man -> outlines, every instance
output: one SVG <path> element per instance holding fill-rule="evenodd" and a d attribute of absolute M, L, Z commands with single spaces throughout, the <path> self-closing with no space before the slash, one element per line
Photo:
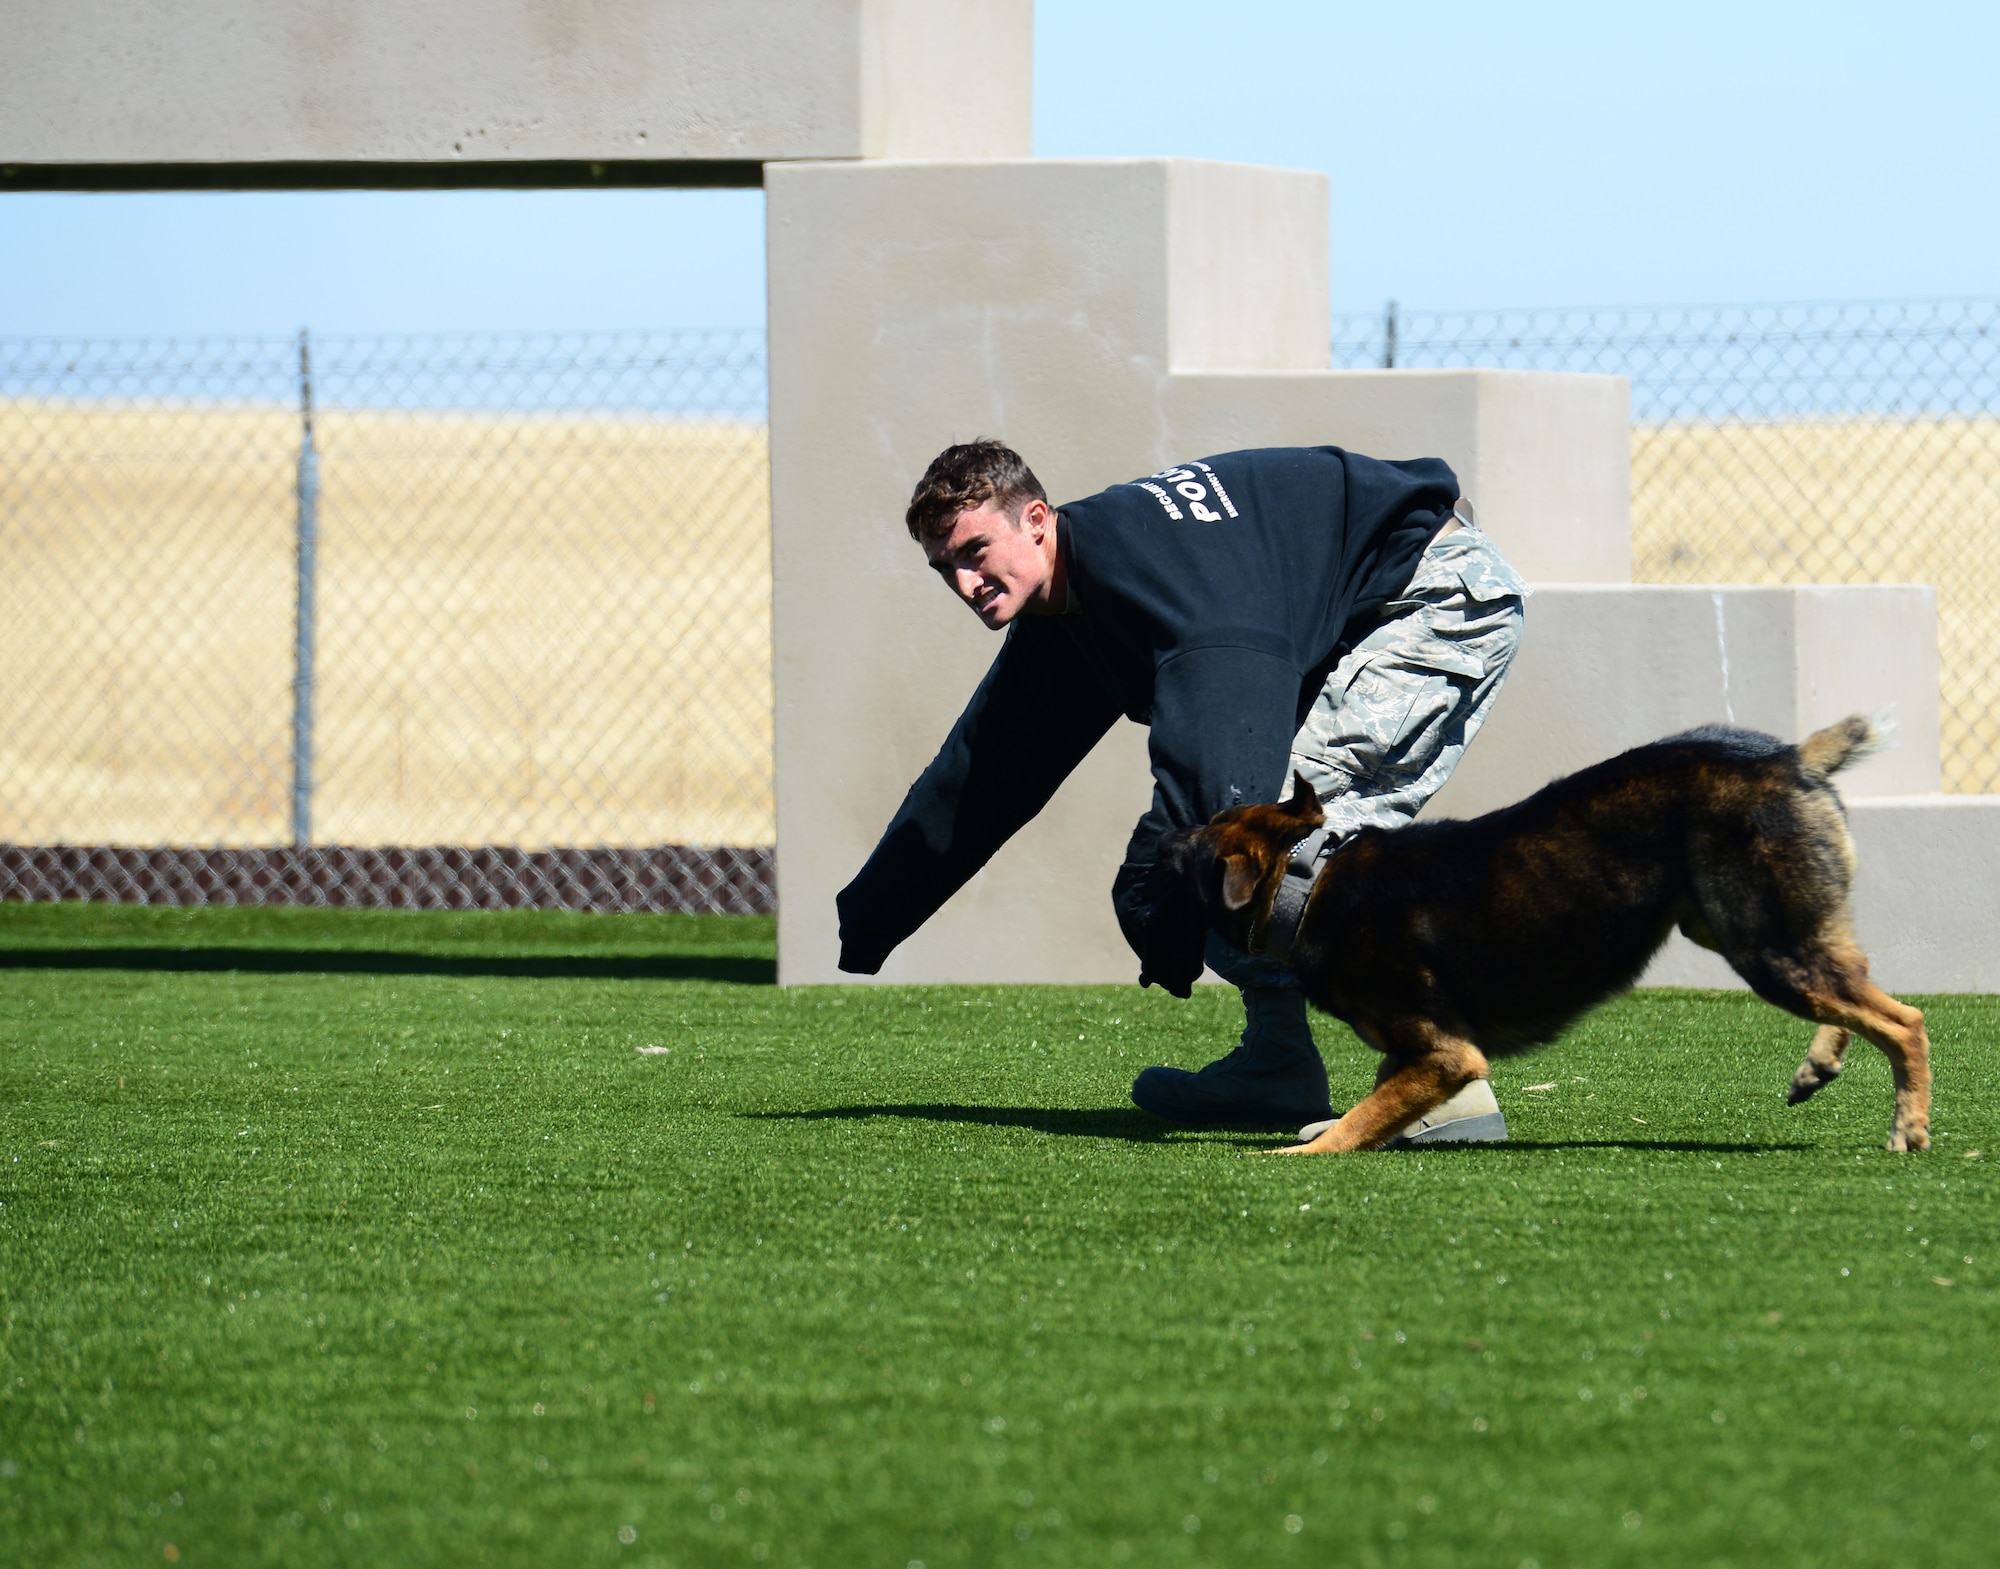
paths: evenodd
<path fill-rule="evenodd" d="M 1276 801 L 1295 768 L 1317 789 L 1327 813 L 1326 855 L 1361 827 L 1405 824 L 1443 783 L 1484 719 L 1519 640 L 1524 587 L 1460 500 L 1456 478 L 1442 461 L 1381 462 L 1331 447 L 1234 452 L 1179 466 L 1054 510 L 1024 460 L 1000 442 L 982 440 L 946 449 L 914 491 L 905 522 L 948 588 L 1006 641 L 936 758 L 914 785 L 864 867 L 839 897 L 843 970 L 869 974 L 1028 821 L 1121 714 L 1148 725 L 1155 798 L 1135 829 L 1113 886 L 1114 909 L 1149 979 L 1184 995 L 1205 964 L 1241 989 L 1247 1021 L 1237 1050 L 1197 1072 L 1151 1066 L 1133 1084 L 1135 1104 L 1178 1125 L 1270 1129 L 1322 1122 L 1334 1116 L 1302 993 L 1283 964 L 1190 934 L 1158 909 L 1148 877 L 1161 838 L 1241 801 Z M 1497 1106 L 1484 1086 L 1433 1116 L 1462 1137 L 1505 1137 Z"/>

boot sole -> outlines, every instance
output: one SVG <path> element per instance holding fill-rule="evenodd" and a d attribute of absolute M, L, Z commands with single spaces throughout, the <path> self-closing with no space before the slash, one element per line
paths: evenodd
<path fill-rule="evenodd" d="M 1380 1147 L 1384 1149 L 1397 1149 L 1424 1145 L 1488 1142 L 1506 1142 L 1509 1136 L 1504 1113 L 1494 1112 L 1449 1121 L 1421 1128 L 1417 1132 L 1400 1134 Z M 1301 1142 L 1309 1142 L 1334 1124 L 1336 1118 L 1304 1125 L 1297 1134 Z"/>
<path fill-rule="evenodd" d="M 1297 1113 L 1264 1117 L 1257 1117 L 1185 1119 L 1167 1115 L 1141 1107 L 1171 1128 L 1186 1131 L 1222 1131 L 1288 1134 L 1297 1121 Z"/>
<path fill-rule="evenodd" d="M 1191 1131 L 1286 1132 L 1300 1123 L 1300 1113 L 1296 1110 L 1255 1111 L 1225 1115 L 1182 1116 L 1146 1105 L 1134 1096 L 1133 1105 L 1175 1128 Z M 1323 1114 L 1332 1112 L 1329 1105 Z"/>
<path fill-rule="evenodd" d="M 1397 1148 L 1434 1144 L 1504 1142 L 1509 1138 L 1504 1114 L 1496 1112 L 1451 1121 L 1422 1129 L 1416 1133 L 1400 1135 L 1384 1147 Z"/>

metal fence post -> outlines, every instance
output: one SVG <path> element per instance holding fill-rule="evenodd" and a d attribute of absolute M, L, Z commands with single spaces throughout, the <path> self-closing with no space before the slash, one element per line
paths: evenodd
<path fill-rule="evenodd" d="M 291 822 L 293 846 L 304 849 L 311 841 L 313 774 L 317 514 L 319 476 L 313 421 L 313 402 L 309 337 L 303 328 L 298 338 L 301 435 L 296 481 L 296 556 L 295 659 L 292 762 L 293 766 Z"/>
<path fill-rule="evenodd" d="M 1392 299 L 1386 305 L 1382 360 L 1382 368 L 1394 368 L 1396 362 L 1398 327 L 1398 309 L 1396 300 Z"/>

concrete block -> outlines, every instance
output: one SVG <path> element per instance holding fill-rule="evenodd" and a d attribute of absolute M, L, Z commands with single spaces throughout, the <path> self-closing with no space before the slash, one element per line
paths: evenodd
<path fill-rule="evenodd" d="M 1331 354 L 1328 181 L 1314 172 L 1173 159 L 1166 164 L 1167 364 L 1172 371 L 1251 370 L 1326 370 Z"/>
<path fill-rule="evenodd" d="M 1655 585 L 1602 586 L 1537 584 L 1530 597 L 1521 649 L 1486 726 L 1428 812 L 1433 815 L 1470 816 L 1516 801 L 1552 779 L 1639 744 L 1705 723 L 1734 723 L 1794 740 L 1848 713 L 1884 714 L 1895 722 L 1886 749 L 1840 775 L 1839 786 L 1847 799 L 1932 792 L 1941 786 L 1935 590 L 1921 586 L 1763 587 Z"/>
<path fill-rule="evenodd" d="M 1895 995 L 2000 991 L 2000 949 L 1991 936 L 2000 926 L 2000 796 L 1919 795 L 1850 800 L 1848 817 L 1856 848 L 1855 933 L 1877 983 Z M 1641 984 L 1743 989 L 1743 984 L 1721 959 L 1675 935 Z"/>
<path fill-rule="evenodd" d="M 1058 500 L 1157 469 L 1177 455 L 1161 392 L 1176 354 L 1213 365 L 1229 342 L 1234 282 L 1251 295 L 1284 299 L 1243 350 L 1255 366 L 1325 363 L 1325 267 L 1294 265 L 1284 249 L 1325 223 L 1323 176 L 1133 159 L 1125 161 L 782 165 L 768 170 L 773 525 L 781 978 L 836 981 L 833 896 L 860 865 L 910 783 L 930 759 L 997 650 L 997 640 L 939 587 L 900 521 L 912 487 L 940 448 L 980 434 L 1016 443 Z M 1032 980 L 1133 976 L 1105 894 L 1125 837 L 1150 792 L 1142 733 L 1123 724 L 1031 827 L 889 964 L 883 979 Z M 1208 272 L 1171 266 L 1175 235 L 1208 260 Z M 1176 336 L 1174 300 L 1190 325 Z"/>
<path fill-rule="evenodd" d="M 1936 793 L 1941 787 L 1941 717 L 1936 588 L 1926 585 L 1876 585 L 1868 586 L 1800 586 L 1791 589 L 1795 629 L 1797 726 L 1801 735 L 1857 711 L 1879 720 L 1890 742 L 1884 752 L 1840 775 L 1841 790 L 1850 797 Z"/>
<path fill-rule="evenodd" d="M 858 150 L 861 157 L 889 159 L 1026 159 L 1032 151 L 1033 0 L 860 0 L 861 115 Z"/>
<path fill-rule="evenodd" d="M 1612 378 L 1460 372 L 1334 374 L 1326 366 L 1325 180 L 1317 174 L 1158 160 L 773 165 L 768 172 L 780 978 L 787 983 L 839 981 L 834 895 L 860 866 L 909 785 L 930 759 L 996 651 L 997 641 L 937 586 L 900 520 L 912 486 L 941 447 L 983 433 L 1014 443 L 1059 502 L 1202 453 L 1246 445 L 1332 442 L 1387 456 L 1441 454 L 1455 463 L 1482 515 L 1573 577 L 1628 575 L 1626 387 Z M 883 981 L 1131 981 L 1137 972 L 1110 910 L 1108 887 L 1127 834 L 1151 793 L 1142 732 L 1122 723 L 1041 815 L 884 967 Z"/>
<path fill-rule="evenodd" d="M 2000 796 L 1925 796 L 1854 800 L 1849 812 L 1857 849 L 1856 932 L 1878 983 L 1895 992 L 2000 992 L 2000 882 Z"/>
<path fill-rule="evenodd" d="M 1618 377 L 1481 370 L 1396 371 L 1275 375 L 1175 375 L 1165 390 L 1178 456 L 1256 445 L 1334 444 L 1381 458 L 1441 457 L 1451 464 L 1482 523 L 1525 576 L 1536 581 L 1626 583 L 1631 579 L 1629 382 Z"/>
<path fill-rule="evenodd" d="M 341 5 L 251 6 L 208 0 L 164 7 L 149 0 L 31 0 L 9 8 L 7 49 L 0 51 L 0 164 L 220 164 L 642 159 L 743 161 L 866 157 L 1027 157 L 1031 142 L 1032 1 L 1022 0 L 761 0 L 752 6 L 723 0 L 346 0 Z"/>

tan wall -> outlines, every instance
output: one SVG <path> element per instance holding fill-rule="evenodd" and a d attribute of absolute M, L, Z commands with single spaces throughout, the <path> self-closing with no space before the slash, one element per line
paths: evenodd
<path fill-rule="evenodd" d="M 31 0 L 8 8 L 0 68 L 0 164 L 524 161 L 529 160 L 752 160 L 868 156 L 943 157 L 1026 156 L 1031 137 L 1032 0 L 753 0 L 352 0 L 336 5 L 157 4 L 154 0 Z"/>

